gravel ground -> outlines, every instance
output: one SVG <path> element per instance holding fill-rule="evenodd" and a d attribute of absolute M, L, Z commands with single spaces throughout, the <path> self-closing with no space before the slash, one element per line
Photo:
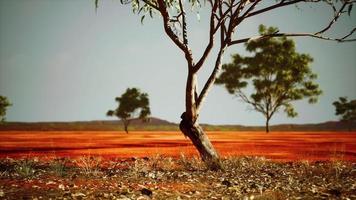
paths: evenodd
<path fill-rule="evenodd" d="M 35 158 L 12 159 L 8 158 L 0 160 L 0 199 L 120 199 L 124 200 L 133 199 L 241 199 L 261 199 L 265 200 L 286 199 L 356 199 L 356 163 L 336 160 L 330 161 L 309 162 L 305 161 L 287 162 L 277 162 L 258 157 L 237 157 L 223 158 L 222 163 L 225 170 L 217 171 L 209 171 L 199 159 L 182 156 L 177 158 L 158 156 L 147 158 L 140 158 L 104 160 L 99 157 L 79 157 L 75 159 L 57 158 L 42 160 Z"/>

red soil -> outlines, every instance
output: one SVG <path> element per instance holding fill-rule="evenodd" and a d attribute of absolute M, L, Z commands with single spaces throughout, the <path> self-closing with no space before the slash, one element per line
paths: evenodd
<path fill-rule="evenodd" d="M 137 131 L 127 134 L 123 132 L 95 132 L 87 131 L 83 132 L 79 131 L 75 132 L 71 131 L 52 131 L 48 132 L 42 131 L 5 131 L 0 133 L 0 157 L 45 156 L 56 156 L 60 157 L 65 156 L 73 157 L 85 155 L 96 155 L 108 158 L 111 157 L 118 157 L 122 158 L 152 156 L 159 154 L 170 156 L 178 156 L 182 153 L 186 155 L 198 155 L 190 141 L 179 132 L 158 131 L 154 132 Z M 214 145 L 222 156 L 246 155 L 251 156 L 263 156 L 270 159 L 286 161 L 295 160 L 325 160 L 336 159 L 356 161 L 356 132 L 273 132 L 268 134 L 261 132 L 223 132 L 213 131 L 208 134 Z"/>

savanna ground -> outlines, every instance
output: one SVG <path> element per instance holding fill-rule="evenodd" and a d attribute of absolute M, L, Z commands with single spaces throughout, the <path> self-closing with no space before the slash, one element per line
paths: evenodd
<path fill-rule="evenodd" d="M 209 136 L 223 157 L 222 162 L 224 170 L 214 172 L 207 169 L 205 165 L 196 157 L 196 152 L 180 132 L 133 132 L 129 134 L 117 132 L 12 132 L 0 132 L 0 199 L 191 199 L 356 199 L 356 133 L 316 132 L 305 133 L 297 132 L 274 132 L 267 134 L 260 132 L 208 132 Z"/>

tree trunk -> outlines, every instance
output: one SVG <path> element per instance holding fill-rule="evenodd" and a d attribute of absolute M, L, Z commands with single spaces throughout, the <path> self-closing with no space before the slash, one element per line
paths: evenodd
<path fill-rule="evenodd" d="M 208 137 L 204 132 L 202 128 L 200 127 L 198 123 L 192 124 L 191 124 L 190 120 L 186 120 L 186 115 L 184 112 L 181 117 L 182 119 L 180 123 L 180 129 L 183 133 L 186 136 L 190 139 L 195 147 L 198 151 L 203 161 L 205 162 L 209 169 L 214 170 L 218 170 L 222 169 L 222 166 L 220 162 L 220 158 L 219 155 L 216 150 L 215 150 Z"/>
<path fill-rule="evenodd" d="M 182 119 L 180 123 L 180 129 L 183 133 L 186 136 L 190 139 L 198 151 L 202 159 L 211 170 L 217 170 L 222 169 L 218 153 L 214 148 L 209 139 L 197 122 L 198 114 L 196 107 L 196 102 L 197 98 L 196 93 L 196 86 L 197 78 L 195 73 L 189 72 L 187 81 L 186 92 L 186 111 L 181 116 Z"/>
<path fill-rule="evenodd" d="M 128 128 L 130 121 L 131 120 L 123 119 L 124 129 L 127 134 L 128 134 Z"/>
<path fill-rule="evenodd" d="M 265 129 L 266 133 L 269 133 L 269 118 L 268 120 L 267 118 L 266 123 Z"/>

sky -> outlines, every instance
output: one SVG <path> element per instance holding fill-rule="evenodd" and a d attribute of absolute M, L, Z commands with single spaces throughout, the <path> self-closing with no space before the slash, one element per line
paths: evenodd
<path fill-rule="evenodd" d="M 114 100 L 116 96 L 120 96 L 128 87 L 136 87 L 149 94 L 152 115 L 173 122 L 179 122 L 181 114 L 184 110 L 185 83 L 187 71 L 186 62 L 182 53 L 165 35 L 160 17 L 146 18 L 143 24 L 140 23 L 140 16 L 133 14 L 129 6 L 122 5 L 117 0 L 102 0 L 96 12 L 93 0 L 0 0 L 0 95 L 7 96 L 14 105 L 9 108 L 6 116 L 8 121 L 36 122 L 41 121 L 79 121 L 112 119 L 105 116 L 107 110 L 114 109 L 117 105 Z M 356 43 L 340 43 L 307 38 L 295 38 L 298 53 L 309 53 L 314 59 L 312 66 L 313 71 L 318 74 L 318 83 L 323 92 L 317 104 L 309 104 L 304 100 L 293 103 L 299 115 L 295 118 L 289 118 L 281 111 L 271 119 L 270 124 L 293 123 L 316 123 L 337 120 L 332 102 L 345 95 L 350 99 L 356 99 Z M 316 32 L 326 25 L 330 18 L 330 8 L 322 6 L 311 7 L 301 5 L 297 8 L 293 6 L 246 20 L 236 31 L 235 38 L 257 34 L 258 25 L 277 26 L 283 32 Z M 230 94 L 221 86 L 214 86 L 203 106 L 200 115 L 200 123 L 223 124 L 264 125 L 265 120 L 263 116 Z M 199 11 L 200 21 L 194 12 L 189 12 L 188 25 L 189 39 L 195 60 L 201 55 L 208 39 L 208 18 L 207 6 Z M 356 11 L 350 17 L 346 16 L 329 32 L 330 36 L 339 36 L 347 33 L 356 23 Z M 199 85 L 201 89 L 213 67 L 213 55 L 199 73 Z M 243 44 L 229 48 L 224 57 L 224 63 L 229 62 L 231 53 L 246 54 Z"/>

